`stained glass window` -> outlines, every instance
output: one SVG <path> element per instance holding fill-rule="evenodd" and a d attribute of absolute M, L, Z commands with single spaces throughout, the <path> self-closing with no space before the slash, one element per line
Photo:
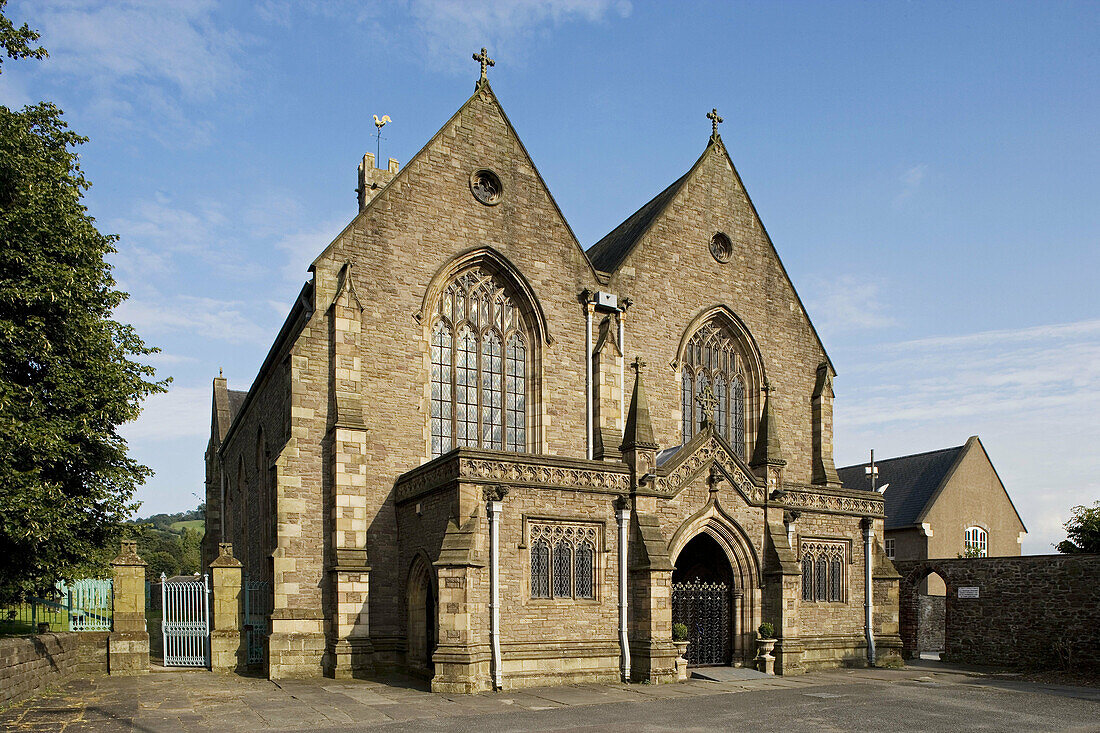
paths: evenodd
<path fill-rule="evenodd" d="M 525 428 L 526 410 L 526 348 L 523 338 L 517 333 L 513 333 L 508 342 L 506 398 L 507 402 L 507 451 L 522 452 L 526 451 L 526 432 Z"/>
<path fill-rule="evenodd" d="M 564 539 L 558 541 L 554 548 L 553 577 L 553 590 L 555 596 L 572 596 L 572 546 Z"/>
<path fill-rule="evenodd" d="M 814 575 L 813 571 L 814 565 L 814 560 L 810 557 L 805 557 L 802 561 L 802 601 L 814 601 L 813 586 L 813 581 Z"/>
<path fill-rule="evenodd" d="M 505 286 L 497 276 L 475 267 L 460 274 L 444 291 L 439 302 L 431 335 L 431 455 L 437 457 L 457 446 L 475 447 L 522 452 L 527 450 L 527 380 L 530 370 L 527 360 L 530 352 L 524 331 L 524 323 Z"/>
<path fill-rule="evenodd" d="M 691 337 L 685 350 L 682 374 L 681 408 L 683 438 L 685 442 L 698 432 L 704 416 L 704 406 L 699 402 L 705 386 L 709 384 L 716 400 L 713 412 L 715 430 L 729 441 L 737 455 L 743 459 L 746 455 L 746 390 L 742 359 L 735 339 L 727 327 L 717 320 L 710 320 Z"/>
<path fill-rule="evenodd" d="M 694 398 L 693 379 L 691 373 L 685 370 L 683 375 L 682 386 L 681 404 L 682 410 L 682 426 L 684 443 L 686 442 L 694 435 L 692 415 L 693 415 L 693 402 Z"/>
<path fill-rule="evenodd" d="M 539 540 L 532 543 L 531 556 L 531 596 L 538 598 L 550 598 L 550 547 L 548 542 L 544 540 Z"/>
<path fill-rule="evenodd" d="M 594 566 L 594 550 L 590 542 L 584 542 L 577 547 L 575 555 L 575 594 L 577 598 L 594 599 L 594 580 L 593 576 Z"/>
<path fill-rule="evenodd" d="M 817 558 L 816 565 L 815 592 L 815 600 L 820 601 L 825 601 L 827 597 L 827 560 L 822 556 Z"/>

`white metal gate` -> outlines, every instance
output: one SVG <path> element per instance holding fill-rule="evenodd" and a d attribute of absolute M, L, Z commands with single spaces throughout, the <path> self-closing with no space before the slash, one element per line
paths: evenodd
<path fill-rule="evenodd" d="M 168 580 L 162 572 L 162 626 L 164 661 L 165 666 L 209 667 L 209 587 L 207 574 L 190 580 L 183 578 Z"/>

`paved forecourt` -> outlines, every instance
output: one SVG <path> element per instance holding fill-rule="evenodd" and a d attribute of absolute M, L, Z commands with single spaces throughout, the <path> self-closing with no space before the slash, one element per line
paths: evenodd
<path fill-rule="evenodd" d="M 583 728 L 605 730 L 698 730 L 755 727 L 771 730 L 859 729 L 865 731 L 929 730 L 950 727 L 956 730 L 1100 731 L 1100 689 L 1028 684 L 976 675 L 909 667 L 904 670 L 836 670 L 789 678 L 713 681 L 697 679 L 669 685 L 576 685 L 470 695 L 449 696 L 428 692 L 426 685 L 402 678 L 385 682 L 320 680 L 278 682 L 198 671 L 161 672 L 139 677 L 105 677 L 70 682 L 57 691 L 0 712 L 0 730 L 78 731 L 160 731 L 351 730 L 381 727 L 388 730 L 550 730 Z"/>

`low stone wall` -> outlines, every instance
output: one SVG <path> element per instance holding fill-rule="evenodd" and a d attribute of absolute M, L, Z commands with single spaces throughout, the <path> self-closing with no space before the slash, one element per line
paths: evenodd
<path fill-rule="evenodd" d="M 42 691 L 46 687 L 63 682 L 75 676 L 87 676 L 107 673 L 107 632 L 89 633 L 54 633 L 22 637 L 0 638 L 0 707 Z"/>
<path fill-rule="evenodd" d="M 946 611 L 945 596 L 927 595 L 919 595 L 917 649 L 921 652 L 940 652 L 944 650 L 945 638 L 945 609 Z"/>
<path fill-rule="evenodd" d="M 946 581 L 944 661 L 963 663 L 1052 668 L 1100 668 L 1100 555 L 1046 555 L 1034 556 L 947 559 L 894 563 L 903 576 L 901 591 L 901 633 L 906 659 L 915 655 L 919 647 L 918 635 L 920 604 L 917 589 L 922 579 L 934 571 Z"/>

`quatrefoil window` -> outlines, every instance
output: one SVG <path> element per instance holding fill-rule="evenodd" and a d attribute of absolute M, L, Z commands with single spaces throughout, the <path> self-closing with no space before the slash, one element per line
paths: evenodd
<path fill-rule="evenodd" d="M 497 205 L 502 199 L 502 185 L 499 177 L 492 170 L 482 169 L 473 173 L 470 180 L 471 191 L 476 199 L 486 205 Z"/>

